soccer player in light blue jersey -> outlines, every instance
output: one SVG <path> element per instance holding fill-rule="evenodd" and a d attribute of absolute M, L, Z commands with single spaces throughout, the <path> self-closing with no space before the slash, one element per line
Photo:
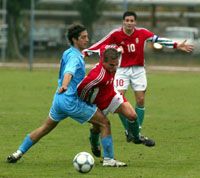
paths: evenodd
<path fill-rule="evenodd" d="M 77 86 L 85 76 L 85 63 L 81 51 L 87 47 L 88 41 L 88 34 L 86 28 L 81 25 L 77 24 L 71 26 L 68 30 L 68 38 L 72 46 L 64 52 L 60 64 L 60 68 L 58 81 L 58 85 L 47 120 L 45 121 L 43 125 L 33 131 L 25 137 L 22 143 L 19 147 L 17 151 L 7 157 L 7 163 L 15 163 L 36 143 L 44 136 L 54 129 L 60 121 L 66 118 L 70 117 L 76 121 L 82 124 L 88 122 L 94 125 L 94 127 L 99 127 L 101 134 L 101 141 L 103 149 L 103 166 L 120 167 L 126 166 L 126 163 L 119 161 L 114 159 L 113 147 L 113 143 L 111 133 L 110 125 L 109 121 L 95 105 L 91 105 L 87 104 L 78 97 L 77 92 Z"/>

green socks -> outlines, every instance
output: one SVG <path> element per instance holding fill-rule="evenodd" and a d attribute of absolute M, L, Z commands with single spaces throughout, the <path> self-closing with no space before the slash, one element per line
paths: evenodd
<path fill-rule="evenodd" d="M 94 147 L 98 147 L 100 145 L 99 140 L 99 133 L 95 133 L 91 128 L 90 131 L 90 135 L 89 139 L 92 146 Z"/>
<path fill-rule="evenodd" d="M 127 119 L 123 114 L 119 113 L 118 116 L 119 114 L 120 119 L 125 130 L 129 129 L 128 128 Z"/>
<path fill-rule="evenodd" d="M 143 123 L 145 111 L 145 107 L 140 107 L 136 105 L 135 110 L 137 114 L 138 117 L 137 117 L 139 125 L 140 129 L 141 128 Z M 127 120 L 125 116 L 121 114 L 119 114 L 119 116 L 125 130 L 129 129 L 128 128 Z"/>
<path fill-rule="evenodd" d="M 145 110 L 145 107 L 140 107 L 136 105 L 135 110 L 137 114 L 138 118 L 138 120 L 140 128 L 141 128 L 143 123 Z"/>
<path fill-rule="evenodd" d="M 137 118 L 134 122 L 133 120 L 132 122 L 127 119 L 123 114 L 119 114 L 120 119 L 126 131 L 127 129 L 128 133 L 132 134 L 133 136 L 136 140 L 139 139 L 139 130 L 140 132 L 139 126 L 139 122 Z"/>
<path fill-rule="evenodd" d="M 139 128 L 139 123 L 137 118 L 135 121 L 131 121 L 127 120 L 128 130 L 127 128 L 128 132 L 129 133 L 133 135 L 133 136 L 136 141 L 139 140 L 139 133 L 140 129 Z"/>

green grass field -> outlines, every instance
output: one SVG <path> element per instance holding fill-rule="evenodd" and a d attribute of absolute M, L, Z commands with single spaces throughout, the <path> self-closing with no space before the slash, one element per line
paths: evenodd
<path fill-rule="evenodd" d="M 142 145 L 137 145 L 130 143 L 126 143 L 123 129 L 117 115 L 109 115 L 112 124 L 112 128 L 115 150 L 115 157 L 128 163 L 128 167 L 124 168 L 103 168 L 97 159 L 93 170 L 87 174 L 82 174 L 75 171 L 72 165 L 72 160 L 75 154 L 81 151 L 91 152 L 88 140 L 88 132 L 89 124 L 80 125 L 71 119 L 67 119 L 60 123 L 54 131 L 45 137 L 37 144 L 16 164 L 9 164 L 5 162 L 7 156 L 17 149 L 25 135 L 40 125 L 47 116 L 52 99 L 57 83 L 58 70 L 34 70 L 32 73 L 24 69 L 5 69 L 1 68 L 0 71 L 0 167 L 0 178 L 62 178 L 66 177 L 75 178 L 171 178 L 198 178 L 200 171 L 200 136 L 199 132 L 200 106 L 200 73 L 172 72 L 148 72 L 148 89 L 146 99 L 146 111 L 145 122 L 143 128 L 143 133 L 155 139 L 157 145 L 153 148 L 148 148 Z M 126 96 L 134 105 L 134 100 L 130 91 Z"/>

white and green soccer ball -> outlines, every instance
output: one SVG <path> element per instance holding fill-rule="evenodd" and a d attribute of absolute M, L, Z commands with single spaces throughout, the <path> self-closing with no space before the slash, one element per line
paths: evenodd
<path fill-rule="evenodd" d="M 86 152 L 82 152 L 78 153 L 74 158 L 73 161 L 73 165 L 76 170 L 81 173 L 86 173 L 90 172 L 94 165 L 94 159 L 92 155 L 90 153 Z"/>

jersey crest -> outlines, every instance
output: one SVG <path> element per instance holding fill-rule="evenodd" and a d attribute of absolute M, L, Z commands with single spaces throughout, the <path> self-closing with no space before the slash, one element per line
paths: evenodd
<path fill-rule="evenodd" d="M 137 45 L 139 42 L 139 38 L 136 38 L 135 41 Z"/>

